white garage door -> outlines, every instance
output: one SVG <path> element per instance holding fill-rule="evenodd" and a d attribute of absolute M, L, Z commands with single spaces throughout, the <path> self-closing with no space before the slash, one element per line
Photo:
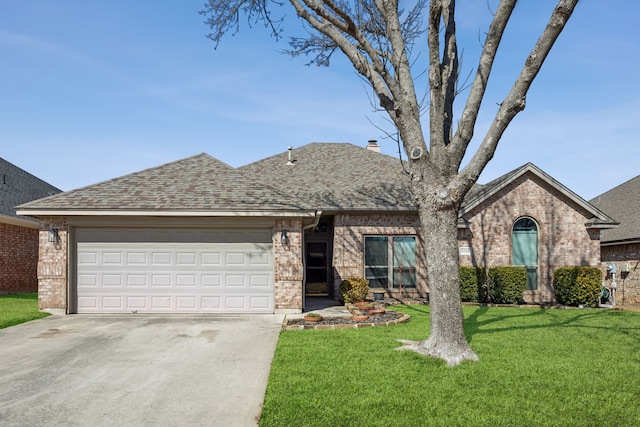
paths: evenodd
<path fill-rule="evenodd" d="M 77 244 L 77 313 L 274 313 L 273 252 L 270 230 L 254 231 L 230 230 L 224 231 L 200 230 L 168 232 L 164 230 L 122 231 L 107 235 L 103 232 L 86 233 L 79 233 L 80 238 Z M 134 240 L 130 241 L 93 241 L 97 239 L 108 240 Z M 135 240 L 148 240 L 143 243 Z"/>

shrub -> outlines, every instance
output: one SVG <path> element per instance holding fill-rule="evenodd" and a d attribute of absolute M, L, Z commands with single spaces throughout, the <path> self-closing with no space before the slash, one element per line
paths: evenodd
<path fill-rule="evenodd" d="M 485 301 L 485 292 L 484 288 L 485 282 L 485 269 L 481 267 L 460 266 L 460 286 L 461 300 L 467 302 L 481 302 Z"/>
<path fill-rule="evenodd" d="M 365 300 L 369 289 L 369 281 L 366 279 L 357 277 L 355 278 L 347 278 L 343 280 L 340 284 L 340 292 L 345 303 L 353 303 Z"/>
<path fill-rule="evenodd" d="M 501 267 L 493 267 L 489 269 L 487 278 L 488 282 L 488 295 L 491 302 L 501 304 L 515 304 L 522 300 L 523 295 L 526 288 L 527 280 L 527 271 L 525 267 L 511 266 L 505 266 Z"/>
<path fill-rule="evenodd" d="M 572 267 L 564 267 L 556 269 L 553 274 L 553 283 L 556 300 L 560 304 L 572 306 L 584 305 L 594 307 L 597 305 L 602 286 L 602 271 L 596 267 L 582 266 L 574 266 Z"/>

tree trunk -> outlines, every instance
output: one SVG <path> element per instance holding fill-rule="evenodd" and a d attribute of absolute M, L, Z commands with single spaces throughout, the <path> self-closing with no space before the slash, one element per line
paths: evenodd
<path fill-rule="evenodd" d="M 410 350 L 426 355 L 442 359 L 450 366 L 454 366 L 465 360 L 479 360 L 471 348 L 464 335 L 462 310 L 460 293 L 459 260 L 457 238 L 457 223 L 459 208 L 454 202 L 453 206 L 437 207 L 433 204 L 419 207 L 419 212 L 424 238 L 424 247 L 428 271 L 431 321 L 430 336 L 426 341 L 414 341 L 400 340 L 404 344 L 400 349 Z"/>

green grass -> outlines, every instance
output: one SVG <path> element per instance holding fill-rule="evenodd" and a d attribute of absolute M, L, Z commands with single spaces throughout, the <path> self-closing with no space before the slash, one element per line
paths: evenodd
<path fill-rule="evenodd" d="M 22 294 L 4 295 L 0 297 L 0 329 L 5 328 L 36 319 L 42 318 L 51 315 L 48 313 L 38 311 L 38 297 L 37 293 L 24 293 Z"/>
<path fill-rule="evenodd" d="M 605 426 L 640 425 L 640 313 L 596 310 L 549 310 L 525 308 L 464 307 L 467 339 L 480 358 L 480 362 L 465 362 L 454 368 L 448 367 L 441 361 L 405 351 L 397 351 L 398 339 L 421 340 L 428 335 L 429 315 L 428 306 L 406 306 L 398 309 L 413 316 L 408 324 L 359 330 L 315 330 L 289 331 L 281 333 L 273 363 L 260 422 L 261 426 L 479 426 Z"/>

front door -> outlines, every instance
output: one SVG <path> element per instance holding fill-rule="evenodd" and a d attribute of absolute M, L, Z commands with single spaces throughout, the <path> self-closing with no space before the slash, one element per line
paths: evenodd
<path fill-rule="evenodd" d="M 328 242 L 307 242 L 305 254 L 306 262 L 306 296 L 329 296 L 328 277 Z"/>

